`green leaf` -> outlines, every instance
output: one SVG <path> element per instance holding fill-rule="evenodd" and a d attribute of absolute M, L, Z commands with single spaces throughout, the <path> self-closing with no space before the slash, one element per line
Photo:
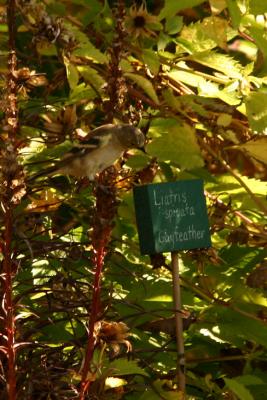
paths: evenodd
<path fill-rule="evenodd" d="M 88 38 L 87 35 L 75 27 L 71 26 L 71 29 L 74 33 L 76 38 L 79 42 L 78 44 L 78 48 L 74 50 L 73 54 L 77 56 L 92 60 L 97 63 L 107 63 L 108 60 L 106 55 L 104 54 L 93 45 Z"/>
<path fill-rule="evenodd" d="M 71 90 L 74 90 L 78 84 L 79 78 L 79 74 L 76 66 L 70 62 L 68 58 L 66 57 L 64 57 L 64 63 L 66 68 L 66 72 L 69 85 Z"/>
<path fill-rule="evenodd" d="M 153 383 L 153 387 L 145 391 L 139 398 L 139 400 L 158 400 L 162 399 L 167 400 L 183 400 L 184 398 L 184 394 L 180 391 L 166 390 L 164 386 L 168 383 L 168 381 L 164 382 L 164 380 L 158 380 L 154 382 Z"/>
<path fill-rule="evenodd" d="M 251 127 L 254 131 L 260 132 L 264 132 L 267 128 L 267 106 L 266 108 L 267 100 L 267 93 L 265 92 L 254 92 L 250 94 L 250 95 L 245 101 L 248 119 Z"/>
<path fill-rule="evenodd" d="M 130 73 L 126 73 L 125 76 L 129 78 L 137 84 L 140 88 L 144 90 L 145 93 L 157 104 L 159 104 L 159 100 L 157 96 L 156 92 L 152 84 L 149 80 L 142 76 L 136 74 Z"/>
<path fill-rule="evenodd" d="M 108 364 L 108 368 L 113 370 L 112 371 L 111 375 L 114 376 L 134 375 L 135 374 L 146 376 L 148 376 L 148 375 L 142 368 L 138 366 L 137 361 L 129 361 L 126 359 L 118 359 Z"/>
<path fill-rule="evenodd" d="M 232 116 L 229 114 L 224 113 L 220 114 L 217 120 L 217 125 L 221 126 L 226 127 L 230 125 L 232 121 Z"/>
<path fill-rule="evenodd" d="M 204 2 L 204 0 L 185 0 L 181 2 L 182 1 L 172 0 L 165 0 L 165 3 L 159 15 L 159 19 L 162 20 L 162 19 L 167 17 L 171 17 L 178 13 L 180 11 L 186 8 L 191 8 L 196 6 Z"/>
<path fill-rule="evenodd" d="M 72 104 L 81 100 L 91 100 L 97 97 L 97 94 L 95 90 L 91 87 L 87 85 L 83 82 L 75 87 L 75 89 L 71 92 L 70 97 L 70 104 Z"/>
<path fill-rule="evenodd" d="M 237 395 L 240 400 L 254 400 L 254 399 L 250 392 L 243 384 L 239 383 L 236 379 L 232 379 L 224 378 L 226 385 L 235 395 Z"/>
<path fill-rule="evenodd" d="M 258 25 L 257 22 L 252 19 L 251 18 L 248 22 L 248 27 L 250 35 L 254 38 L 256 45 L 258 46 L 262 53 L 263 57 L 261 57 L 259 67 L 261 74 L 266 74 L 267 72 L 267 36 L 266 31 L 263 27 Z"/>
<path fill-rule="evenodd" d="M 259 136 L 261 137 L 257 137 L 253 140 L 251 140 L 239 146 L 238 147 L 246 152 L 252 157 L 261 162 L 267 165 L 267 136 Z"/>
<path fill-rule="evenodd" d="M 158 74 L 160 66 L 160 63 L 159 58 L 156 52 L 152 50 L 148 49 L 144 49 L 143 52 L 143 60 L 150 70 L 154 75 Z"/>
<path fill-rule="evenodd" d="M 187 124 L 180 124 L 177 120 L 171 119 L 158 119 L 153 121 L 148 132 L 158 136 L 153 139 L 152 142 L 147 145 L 147 149 L 148 153 L 156 157 L 161 161 L 165 161 L 169 160 L 184 169 L 191 169 L 203 166 L 203 161 L 196 138 L 194 128 Z"/>
<path fill-rule="evenodd" d="M 186 26 L 185 25 L 176 41 L 179 46 L 185 51 L 190 54 L 207 50 L 212 49 L 216 47 L 216 42 L 206 35 L 201 28 L 201 23 L 197 22 L 195 25 Z"/>
<path fill-rule="evenodd" d="M 169 35 L 173 35 L 178 33 L 181 29 L 183 25 L 183 18 L 180 16 L 175 15 L 167 18 L 166 21 L 165 28 Z"/>
<path fill-rule="evenodd" d="M 212 14 L 214 14 L 216 15 L 221 13 L 226 7 L 226 0 L 209 0 L 209 1 L 211 8 Z"/>
<path fill-rule="evenodd" d="M 207 189 L 214 190 L 221 194 L 220 198 L 225 200 L 226 202 L 229 201 L 229 196 L 231 199 L 231 201 L 234 201 L 237 207 L 241 207 L 242 209 L 246 209 L 253 208 L 254 204 L 250 196 L 243 187 L 237 182 L 235 178 L 229 175 L 225 174 L 219 177 L 216 177 L 217 183 L 216 187 L 212 182 L 211 184 L 207 182 Z M 248 178 L 242 175 L 242 180 L 259 199 L 266 195 L 266 182 L 258 180 L 253 178 Z"/>
<path fill-rule="evenodd" d="M 223 18 L 215 16 L 204 18 L 202 28 L 206 35 L 216 42 L 216 44 L 223 49 L 226 50 L 227 48 L 226 44 L 227 40 L 227 35 L 228 21 Z"/>
<path fill-rule="evenodd" d="M 182 82 L 190 86 L 194 87 L 198 87 L 202 84 L 206 84 L 206 80 L 201 76 L 199 76 L 190 71 L 184 71 L 176 69 L 174 69 L 168 73 L 167 76 L 173 79 L 179 83 L 180 82 Z"/>
<path fill-rule="evenodd" d="M 107 60 L 106 56 L 93 46 L 91 42 L 90 43 L 88 39 L 88 42 L 79 45 L 79 48 L 74 51 L 74 55 L 86 58 L 86 59 L 90 59 L 96 62 L 101 63 L 105 63 L 108 61 Z"/>
<path fill-rule="evenodd" d="M 225 54 L 221 54 L 217 52 L 213 51 L 204 51 L 206 52 L 196 53 L 193 55 L 188 57 L 188 59 L 199 63 L 208 67 L 216 70 L 221 72 L 225 75 L 231 78 L 235 78 L 237 79 L 242 77 L 241 71 L 242 71 L 243 66 L 231 57 Z"/>
<path fill-rule="evenodd" d="M 82 77 L 84 78 L 86 82 L 89 82 L 91 86 L 99 92 L 102 92 L 104 87 L 105 81 L 101 75 L 93 68 L 89 67 L 91 66 L 85 65 L 87 66 L 78 66 L 77 68 Z"/>
<path fill-rule="evenodd" d="M 266 2 L 261 0 L 250 0 L 249 3 L 249 9 L 250 13 L 254 14 L 255 15 L 264 15 L 266 12 Z"/>
<path fill-rule="evenodd" d="M 232 23 L 233 27 L 236 29 L 238 28 L 242 17 L 241 11 L 236 0 L 226 0 Z"/>
<path fill-rule="evenodd" d="M 255 375 L 243 375 L 235 378 L 238 382 L 247 386 L 254 385 L 262 385 L 264 382 L 261 378 Z"/>

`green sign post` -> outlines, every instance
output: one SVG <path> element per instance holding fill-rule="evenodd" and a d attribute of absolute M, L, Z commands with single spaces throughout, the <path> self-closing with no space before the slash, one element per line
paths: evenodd
<path fill-rule="evenodd" d="M 134 199 L 141 254 L 152 254 L 166 252 L 171 252 L 172 260 L 173 294 L 176 331 L 177 352 L 178 352 L 177 372 L 178 386 L 183 395 L 185 399 L 185 385 L 184 364 L 185 366 L 183 335 L 183 324 L 181 314 L 181 301 L 178 250 L 184 250 L 211 247 L 208 219 L 203 184 L 203 180 L 185 180 L 176 182 L 162 183 L 134 187 Z"/>
<path fill-rule="evenodd" d="M 211 246 L 208 221 L 202 180 L 186 180 L 168 183 L 153 184 L 142 186 L 138 186 L 134 188 L 134 198 L 141 253 L 148 254 L 209 247 Z"/>

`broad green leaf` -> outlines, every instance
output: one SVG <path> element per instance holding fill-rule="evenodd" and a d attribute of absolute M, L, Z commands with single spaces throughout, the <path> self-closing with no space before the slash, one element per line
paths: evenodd
<path fill-rule="evenodd" d="M 241 100 L 239 94 L 240 93 L 237 90 L 238 88 L 235 81 L 233 84 L 233 85 L 226 86 L 223 90 L 219 90 L 216 96 L 213 97 L 217 97 L 226 103 L 233 106 L 238 105 L 239 105 Z"/>
<path fill-rule="evenodd" d="M 65 342 L 73 339 L 73 335 L 69 333 L 66 329 L 66 325 L 67 325 L 65 321 L 56 321 L 56 320 L 51 323 L 43 328 L 42 327 L 42 331 L 38 332 L 38 336 L 39 334 L 42 340 L 46 342 L 48 341 L 53 343 L 54 344 L 59 341 L 60 342 Z"/>
<path fill-rule="evenodd" d="M 70 100 L 70 104 L 72 104 L 81 100 L 90 100 L 94 99 L 98 96 L 95 90 L 91 87 L 87 85 L 83 82 L 75 87 L 75 89 L 71 92 L 69 100 Z"/>
<path fill-rule="evenodd" d="M 114 376 L 134 375 L 135 374 L 146 376 L 148 376 L 147 372 L 142 369 L 142 368 L 138 366 L 137 361 L 129 361 L 126 359 L 118 359 L 108 364 L 108 369 L 112 369 L 111 375 Z"/>
<path fill-rule="evenodd" d="M 148 49 L 144 49 L 143 52 L 143 60 L 153 74 L 158 74 L 160 66 L 160 63 L 159 58 L 156 52 L 152 50 Z"/>
<path fill-rule="evenodd" d="M 226 8 L 227 4 L 226 5 L 226 0 L 209 0 L 210 5 L 212 13 L 216 15 L 216 14 L 220 14 L 222 10 L 223 11 Z"/>
<path fill-rule="evenodd" d="M 222 17 L 213 16 L 202 19 L 203 20 L 187 26 L 185 24 L 176 42 L 186 45 L 191 51 L 191 53 L 200 52 L 207 50 L 211 50 L 219 45 L 220 47 L 225 48 L 226 46 L 226 42 L 230 40 L 235 36 L 236 36 L 236 32 L 228 25 L 227 20 L 220 18 Z"/>
<path fill-rule="evenodd" d="M 215 16 L 211 16 L 204 19 L 202 28 L 206 35 L 216 42 L 217 45 L 223 49 L 226 50 L 227 46 L 226 47 L 227 41 L 227 32 L 228 24 L 227 20 L 224 19 L 220 17 Z"/>
<path fill-rule="evenodd" d="M 105 82 L 104 78 L 93 68 L 89 67 L 91 66 L 85 65 L 87 66 L 78 66 L 77 68 L 82 77 L 84 78 L 87 83 L 88 81 L 94 90 L 95 88 L 98 92 L 102 92 Z"/>
<path fill-rule="evenodd" d="M 244 200 L 246 195 L 246 191 L 244 187 L 232 176 L 227 174 L 225 174 L 219 177 L 216 177 L 217 187 L 213 184 L 206 183 L 209 187 L 211 184 L 210 189 L 215 191 L 220 192 L 226 196 L 226 198 L 230 195 L 234 200 L 242 199 Z M 242 175 L 242 180 L 250 189 L 255 195 L 260 195 L 264 196 L 266 193 L 266 182 L 253 178 L 249 178 Z"/>
<path fill-rule="evenodd" d="M 208 81 L 203 81 L 199 86 L 199 92 L 198 90 L 199 95 L 212 98 L 218 98 L 230 105 L 236 105 L 240 103 L 240 99 L 235 89 L 237 89 L 235 85 L 226 87 L 222 90 L 220 90 L 219 84 Z"/>
<path fill-rule="evenodd" d="M 248 27 L 250 34 L 253 38 L 254 39 L 256 44 L 259 48 L 262 53 L 263 57 L 262 56 L 259 60 L 259 68 L 261 72 L 261 74 L 266 74 L 267 72 L 267 36 L 266 29 L 264 29 L 264 27 L 259 26 L 256 22 L 252 21 L 248 21 Z"/>
<path fill-rule="evenodd" d="M 241 20 L 242 16 L 240 9 L 236 0 L 226 0 L 232 23 L 232 24 L 234 28 L 238 28 Z"/>
<path fill-rule="evenodd" d="M 243 375 L 235 378 L 235 380 L 242 384 L 247 385 L 245 386 L 256 385 L 260 385 L 264 383 L 264 381 L 259 377 L 255 375 Z"/>
<path fill-rule="evenodd" d="M 236 394 L 240 400 L 254 400 L 254 399 L 250 392 L 243 384 L 239 383 L 236 379 L 232 379 L 224 378 L 226 385 L 230 390 L 234 392 L 235 396 Z"/>
<path fill-rule="evenodd" d="M 106 55 L 103 53 L 92 44 L 88 38 L 89 37 L 80 30 L 75 27 L 71 26 L 71 30 L 74 32 L 75 36 L 79 42 L 78 44 L 78 48 L 74 50 L 72 54 L 92 60 L 97 63 L 107 63 L 108 60 Z"/>
<path fill-rule="evenodd" d="M 206 79 L 201 76 L 194 74 L 194 72 L 189 71 L 185 71 L 177 69 L 174 69 L 168 73 L 167 76 L 173 79 L 178 82 L 182 82 L 190 86 L 194 87 L 198 87 L 202 84 L 206 83 Z"/>
<path fill-rule="evenodd" d="M 230 125 L 232 121 L 232 116 L 229 114 L 224 113 L 220 114 L 217 120 L 217 124 L 220 126 L 226 127 Z"/>
<path fill-rule="evenodd" d="M 165 0 L 165 3 L 159 15 L 159 19 L 162 20 L 162 19 L 167 17 L 171 17 L 178 13 L 180 11 L 186 8 L 191 8 L 196 6 L 204 2 L 204 0 L 185 0 L 181 2 L 182 1 L 172 0 Z"/>
<path fill-rule="evenodd" d="M 216 47 L 217 43 L 209 36 L 203 28 L 203 22 L 197 21 L 197 22 L 188 26 L 184 25 L 182 30 L 177 41 L 180 44 L 186 49 L 184 50 L 190 49 L 190 53 L 199 52 L 212 49 Z"/>
<path fill-rule="evenodd" d="M 151 125 L 149 132 L 158 135 L 147 146 L 148 153 L 156 157 L 161 161 L 169 160 L 183 169 L 191 169 L 203 166 L 203 161 L 196 138 L 194 128 L 189 125 L 180 123 L 176 120 L 172 119 L 156 119 Z"/>
<path fill-rule="evenodd" d="M 266 32 L 264 28 L 260 26 L 256 23 L 256 22 L 252 24 L 249 29 L 251 34 L 255 40 L 255 41 L 257 45 L 261 50 L 263 53 L 265 57 L 267 53 L 266 42 L 267 44 L 267 36 Z"/>
<path fill-rule="evenodd" d="M 107 377 L 105 381 L 105 389 L 110 389 L 116 388 L 127 385 L 128 382 L 124 379 L 112 377 Z"/>
<path fill-rule="evenodd" d="M 266 6 L 266 2 L 261 0 L 249 0 L 249 9 L 250 13 L 254 14 L 255 15 L 263 15 L 265 14 L 267 10 Z"/>
<path fill-rule="evenodd" d="M 196 53 L 193 55 L 188 57 L 189 60 L 195 61 L 210 68 L 214 69 L 221 72 L 225 75 L 231 78 L 237 78 L 237 79 L 242 77 L 242 72 L 241 74 L 243 68 L 241 64 L 240 64 L 235 60 L 231 57 L 225 54 L 221 54 L 217 52 L 211 51 L 204 51 L 206 52 Z"/>
<path fill-rule="evenodd" d="M 249 120 L 250 125 L 253 130 L 257 132 L 262 132 L 266 131 L 267 127 L 267 93 L 265 92 L 252 92 L 245 102 L 246 104 L 247 115 Z"/>
<path fill-rule="evenodd" d="M 76 66 L 70 62 L 70 60 L 66 57 L 64 57 L 64 62 L 66 69 L 66 73 L 69 85 L 71 90 L 74 90 L 78 84 L 79 78 L 79 74 Z"/>
<path fill-rule="evenodd" d="M 159 100 L 157 96 L 156 92 L 151 82 L 146 78 L 140 75 L 135 74 L 131 73 L 126 73 L 125 76 L 129 78 L 133 81 L 142 89 L 143 89 L 146 94 L 157 104 L 159 104 Z"/>
<path fill-rule="evenodd" d="M 257 137 L 253 140 L 248 141 L 244 144 L 238 146 L 238 147 L 246 152 L 252 157 L 261 162 L 267 165 L 267 136 L 259 136 L 261 137 Z"/>
<path fill-rule="evenodd" d="M 213 307 L 213 312 L 216 316 L 217 326 L 218 324 L 217 332 L 217 336 L 224 340 L 236 345 L 245 341 L 251 342 L 267 347 L 267 328 L 265 323 L 246 316 L 238 312 L 232 310 L 228 310 L 218 309 L 217 307 Z M 248 315 L 251 305 L 247 304 L 243 304 L 239 303 L 239 308 L 242 308 L 244 312 L 248 311 Z M 216 310 L 217 308 L 217 316 L 216 314 Z"/>
<path fill-rule="evenodd" d="M 173 35 L 178 33 L 181 29 L 183 25 L 183 18 L 180 16 L 175 15 L 170 17 L 169 16 L 166 20 L 166 23 L 165 28 L 169 35 Z"/>
<path fill-rule="evenodd" d="M 87 43 L 83 43 L 79 45 L 78 49 L 75 50 L 73 54 L 77 56 L 83 57 L 87 59 L 90 59 L 96 62 L 101 63 L 106 63 L 107 61 L 107 57 L 96 48 L 94 47 L 92 43 L 88 40 L 88 42 Z"/>
<path fill-rule="evenodd" d="M 158 380 L 154 382 L 153 383 L 153 387 L 149 389 L 146 390 L 139 399 L 140 400 L 158 400 L 162 399 L 167 400 L 183 400 L 184 398 L 184 394 L 180 391 L 176 391 L 166 390 L 164 386 L 168 387 L 168 381 L 160 380 L 162 381 Z M 153 389 L 154 386 L 154 391 Z"/>

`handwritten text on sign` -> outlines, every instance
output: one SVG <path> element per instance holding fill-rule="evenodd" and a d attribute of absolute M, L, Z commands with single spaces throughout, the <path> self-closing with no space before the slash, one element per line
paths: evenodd
<path fill-rule="evenodd" d="M 134 190 L 134 196 L 141 252 L 146 254 L 187 249 L 208 247 L 211 246 L 205 199 L 203 191 L 203 182 L 200 180 L 190 180 L 170 183 L 155 184 L 136 187 Z"/>

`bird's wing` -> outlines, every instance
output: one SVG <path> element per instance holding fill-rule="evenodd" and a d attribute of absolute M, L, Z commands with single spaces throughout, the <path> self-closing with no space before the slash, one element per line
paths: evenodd
<path fill-rule="evenodd" d="M 108 143 L 112 136 L 112 131 L 115 125 L 111 124 L 107 124 L 96 128 L 89 133 L 89 138 L 81 144 L 75 146 L 63 155 L 61 160 L 56 162 L 54 166 L 49 167 L 44 170 L 34 174 L 31 180 L 44 175 L 49 175 L 64 168 L 68 164 L 72 163 L 77 157 L 77 156 L 81 158 L 88 155 L 96 149 L 104 146 Z"/>
<path fill-rule="evenodd" d="M 68 152 L 64 154 L 62 160 L 57 163 L 57 168 L 61 168 L 66 162 L 70 162 L 76 158 L 79 154 L 79 157 L 83 157 L 88 155 L 95 150 L 104 146 L 109 143 L 112 136 L 112 128 L 115 126 L 111 124 L 106 124 L 106 125 L 99 127 L 95 129 L 89 134 L 89 138 L 82 143 L 71 148 Z"/>

